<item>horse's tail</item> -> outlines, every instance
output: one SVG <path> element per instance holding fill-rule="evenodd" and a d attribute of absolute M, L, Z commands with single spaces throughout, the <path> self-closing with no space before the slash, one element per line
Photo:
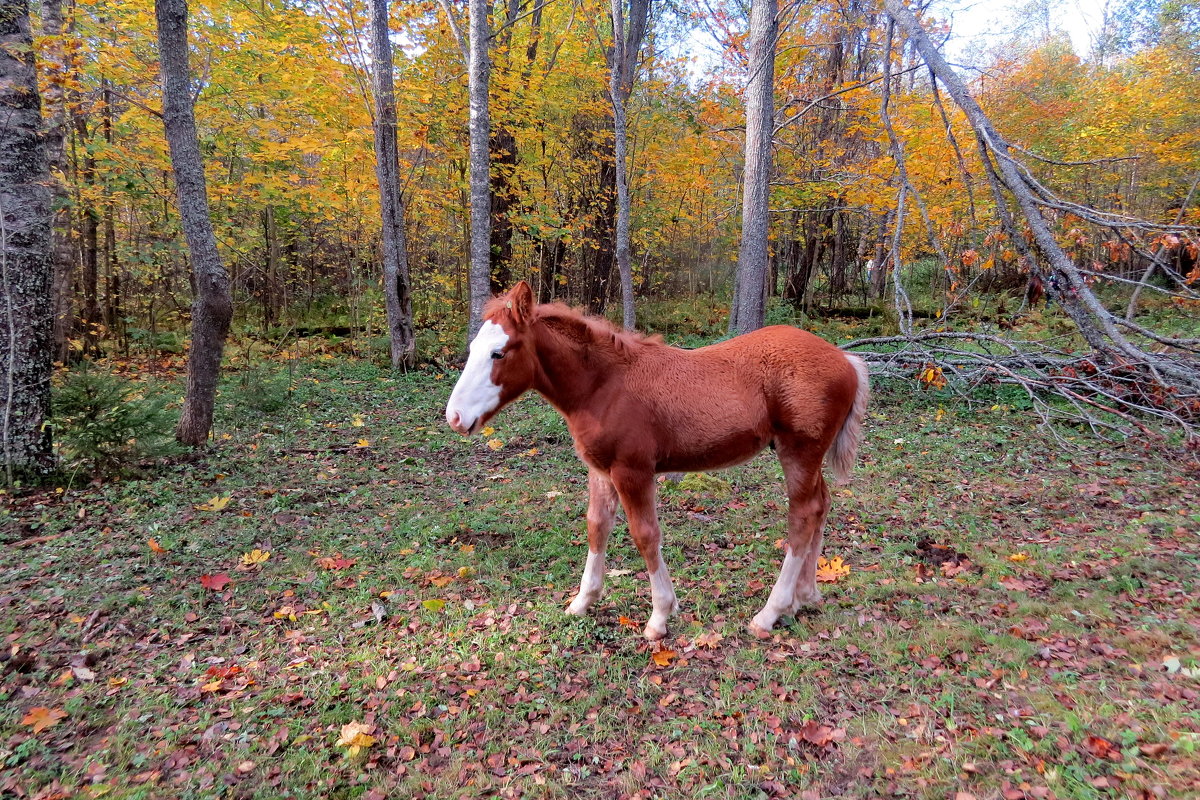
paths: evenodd
<path fill-rule="evenodd" d="M 843 483 L 847 481 L 854 464 L 857 450 L 863 438 L 863 424 L 870 392 L 868 367 L 862 359 L 855 355 L 845 354 L 846 358 L 855 371 L 857 378 L 857 387 L 852 407 L 828 454 L 828 463 L 838 483 Z"/>

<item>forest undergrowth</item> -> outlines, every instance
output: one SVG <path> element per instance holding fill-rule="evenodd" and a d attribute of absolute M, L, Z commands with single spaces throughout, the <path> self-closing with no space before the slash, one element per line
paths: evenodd
<path fill-rule="evenodd" d="M 660 483 L 660 515 L 683 609 L 659 647 L 639 635 L 650 605 L 644 568 L 626 535 L 614 537 L 606 594 L 585 620 L 563 614 L 583 563 L 586 479 L 560 418 L 538 398 L 526 398 L 501 415 L 483 438 L 464 440 L 445 428 L 441 410 L 456 374 L 433 364 L 397 377 L 374 360 L 319 346 L 288 350 L 227 375 L 212 449 L 119 478 L 93 481 L 80 472 L 60 486 L 4 497 L 0 603 L 4 644 L 0 698 L 0 794 L 18 797 L 827 797 L 1178 797 L 1199 794 L 1200 602 L 1196 596 L 1200 511 L 1195 460 L 1163 443 L 1101 450 L 1079 431 L 1072 452 L 1056 447 L 1022 410 L 998 398 L 968 407 L 947 393 L 901 384 L 878 385 L 853 483 L 836 489 L 826 537 L 823 604 L 758 642 L 744 628 L 769 591 L 780 562 L 786 500 L 770 451 L 736 470 Z"/>

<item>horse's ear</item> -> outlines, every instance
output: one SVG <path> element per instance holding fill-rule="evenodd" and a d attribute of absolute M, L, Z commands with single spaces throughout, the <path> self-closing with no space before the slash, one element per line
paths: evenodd
<path fill-rule="evenodd" d="M 526 325 L 532 317 L 534 302 L 532 290 L 526 281 L 522 280 L 509 292 L 509 306 L 513 320 L 519 325 Z"/>

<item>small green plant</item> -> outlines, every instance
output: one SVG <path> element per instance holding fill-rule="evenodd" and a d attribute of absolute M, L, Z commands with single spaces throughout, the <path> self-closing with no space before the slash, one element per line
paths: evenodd
<path fill-rule="evenodd" d="M 85 364 L 67 373 L 53 395 L 53 420 L 60 453 L 69 468 L 85 467 L 101 473 L 118 472 L 141 460 L 164 457 L 181 451 L 173 436 L 174 415 L 168 410 L 168 399 L 161 394 L 148 391 L 146 385 L 99 370 Z"/>
<path fill-rule="evenodd" d="M 294 366 L 289 365 L 286 369 L 275 371 L 265 367 L 254 367 L 243 371 L 240 375 L 226 383 L 221 392 L 221 399 L 235 408 L 248 410 L 267 415 L 277 412 L 292 404 L 294 392 Z"/>

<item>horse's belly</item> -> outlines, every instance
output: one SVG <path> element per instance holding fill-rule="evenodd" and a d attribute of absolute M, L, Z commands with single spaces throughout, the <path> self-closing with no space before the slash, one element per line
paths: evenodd
<path fill-rule="evenodd" d="M 685 440 L 673 442 L 671 446 L 660 453 L 656 466 L 657 472 L 687 472 L 725 468 L 746 462 L 763 449 L 770 440 L 770 434 L 745 430 L 717 438 L 689 442 Z"/>

